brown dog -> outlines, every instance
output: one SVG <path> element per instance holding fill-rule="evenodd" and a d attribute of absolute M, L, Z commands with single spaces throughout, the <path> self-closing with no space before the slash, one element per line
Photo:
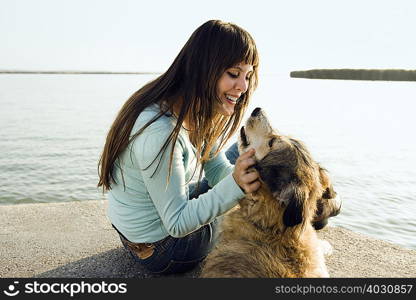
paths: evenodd
<path fill-rule="evenodd" d="M 327 172 L 315 162 L 306 148 L 300 141 L 280 135 L 272 129 L 267 118 L 260 108 L 256 108 L 240 132 L 239 149 L 241 154 L 251 148 L 255 148 L 256 168 L 259 172 L 262 183 L 261 188 L 256 192 L 248 195 L 239 202 L 239 206 L 223 217 L 218 244 L 208 256 L 200 277 L 329 277 L 325 263 L 322 243 L 318 239 L 312 223 L 321 228 L 325 225 L 325 220 L 330 216 L 339 213 L 339 206 L 332 200 L 336 194 L 333 190 Z"/>

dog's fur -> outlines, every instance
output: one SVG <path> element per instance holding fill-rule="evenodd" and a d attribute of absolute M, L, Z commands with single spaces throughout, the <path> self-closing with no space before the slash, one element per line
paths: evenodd
<path fill-rule="evenodd" d="M 313 227 L 317 230 L 324 228 L 327 224 L 329 218 L 335 216 L 339 214 L 341 209 L 341 203 L 339 198 L 332 185 L 327 172 L 323 167 L 319 167 L 320 177 L 321 184 L 324 190 L 323 195 L 317 201 L 317 206 L 314 217 L 312 221 Z"/>
<path fill-rule="evenodd" d="M 239 150 L 242 154 L 250 148 L 256 148 L 255 157 L 257 161 L 255 168 L 259 172 L 262 184 L 260 189 L 240 200 L 239 205 L 225 216 L 222 221 L 219 240 L 216 246 L 208 256 L 200 277 L 324 277 L 329 277 L 322 248 L 312 224 L 319 228 L 325 226 L 327 217 L 339 213 L 339 206 L 330 201 L 336 196 L 326 171 L 315 162 L 306 148 L 300 141 L 279 134 L 271 127 L 267 118 L 260 108 L 256 108 L 240 132 Z"/>

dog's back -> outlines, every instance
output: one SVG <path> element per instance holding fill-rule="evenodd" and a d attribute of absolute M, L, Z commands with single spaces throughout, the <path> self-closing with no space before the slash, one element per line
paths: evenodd
<path fill-rule="evenodd" d="M 301 229 L 296 226 L 292 228 L 288 228 L 283 232 L 278 232 L 277 228 L 262 228 L 255 224 L 248 218 L 245 211 L 247 203 L 243 203 L 242 206 L 224 217 L 221 227 L 220 240 L 206 260 L 200 277 L 215 278 L 229 277 L 234 278 L 244 277 L 249 278 L 276 278 L 325 277 L 329 276 L 325 266 L 323 253 L 320 248 L 316 234 L 310 223 L 305 224 L 305 228 Z M 241 201 L 243 202 L 252 200 L 247 198 Z"/>

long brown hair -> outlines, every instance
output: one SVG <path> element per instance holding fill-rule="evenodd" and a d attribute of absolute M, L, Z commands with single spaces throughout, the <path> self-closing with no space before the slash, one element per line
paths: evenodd
<path fill-rule="evenodd" d="M 209 159 L 212 148 L 218 140 L 218 147 L 214 155 L 218 153 L 238 128 L 251 96 L 258 83 L 258 67 L 259 59 L 255 42 L 248 32 L 234 24 L 211 19 L 195 30 L 168 70 L 160 76 L 145 85 L 131 96 L 120 110 L 108 133 L 103 151 L 98 164 L 99 180 L 98 187 L 103 186 L 103 191 L 111 189 L 111 182 L 116 182 L 113 174 L 114 166 L 118 158 L 132 140 L 140 134 L 152 123 L 168 112 L 173 112 L 173 107 L 176 101 L 181 97 L 182 103 L 175 126 L 152 163 L 165 152 L 171 142 L 173 146 L 170 154 L 169 177 L 170 173 L 174 147 L 185 118 L 189 118 L 189 122 L 196 129 L 190 132 L 190 139 L 197 151 L 197 164 L 202 165 Z M 235 107 L 234 113 L 229 118 L 215 113 L 215 108 L 220 101 L 217 91 L 217 82 L 222 74 L 229 68 L 241 62 L 253 65 L 253 73 L 250 78 L 247 91 L 241 97 Z M 153 104 L 159 104 L 161 111 L 157 115 L 138 131 L 131 136 L 132 128 L 137 118 L 144 109 Z"/>

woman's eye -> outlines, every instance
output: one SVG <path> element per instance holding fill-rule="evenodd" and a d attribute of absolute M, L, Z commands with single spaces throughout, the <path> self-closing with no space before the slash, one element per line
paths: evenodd
<path fill-rule="evenodd" d="M 276 139 L 277 138 L 273 138 L 271 139 L 270 139 L 268 144 L 270 148 L 271 147 L 272 147 L 274 142 Z"/>
<path fill-rule="evenodd" d="M 238 78 L 239 75 L 231 72 L 227 72 L 230 77 L 234 78 Z"/>

